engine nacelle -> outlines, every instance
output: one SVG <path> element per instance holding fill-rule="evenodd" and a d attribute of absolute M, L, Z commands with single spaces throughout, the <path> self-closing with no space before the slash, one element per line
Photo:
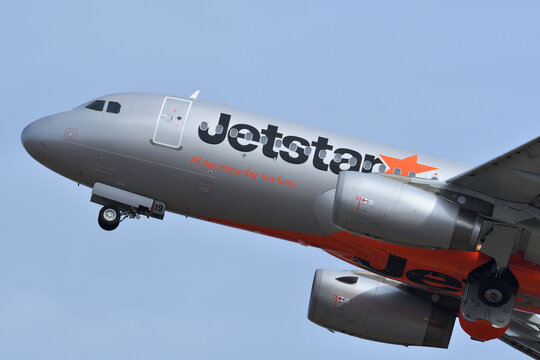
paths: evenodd
<path fill-rule="evenodd" d="M 343 171 L 339 174 L 333 208 L 333 219 L 334 224 L 348 231 L 389 242 L 408 246 L 471 251 L 475 250 L 479 239 L 482 223 L 482 219 L 477 214 L 461 208 L 456 204 L 437 195 L 407 183 L 387 177 L 364 173 Z"/>
<path fill-rule="evenodd" d="M 342 332 L 354 336 L 370 340 L 394 344 L 447 348 L 451 337 L 456 316 L 454 312 L 442 308 L 435 305 L 429 300 L 407 291 L 407 287 L 397 282 L 371 273 L 356 271 L 342 271 L 324 270 L 318 269 L 315 274 L 311 295 L 308 314 L 309 320 L 330 330 Z"/>

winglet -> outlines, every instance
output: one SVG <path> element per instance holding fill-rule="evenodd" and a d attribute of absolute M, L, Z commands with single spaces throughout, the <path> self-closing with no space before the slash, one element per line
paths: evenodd
<path fill-rule="evenodd" d="M 200 90 L 198 90 L 194 92 L 190 97 L 190 98 L 195 99 L 197 99 L 200 92 Z"/>

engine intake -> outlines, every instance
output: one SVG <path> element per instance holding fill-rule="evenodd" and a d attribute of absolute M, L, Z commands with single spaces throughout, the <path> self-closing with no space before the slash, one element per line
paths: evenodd
<path fill-rule="evenodd" d="M 346 230 L 367 236 L 402 245 L 443 249 L 474 251 L 478 243 L 483 219 L 473 212 L 461 208 L 456 204 L 435 194 L 401 181 L 379 175 L 345 171 L 339 174 L 334 200 L 332 220 L 334 224 Z"/>
<path fill-rule="evenodd" d="M 309 320 L 325 328 L 365 339 L 394 344 L 424 346 L 428 347 L 447 348 L 451 337 L 456 316 L 454 312 L 434 305 L 431 301 L 407 291 L 407 286 L 371 273 L 356 271 L 344 271 L 324 270 L 318 269 L 315 274 L 311 295 L 308 313 Z"/>

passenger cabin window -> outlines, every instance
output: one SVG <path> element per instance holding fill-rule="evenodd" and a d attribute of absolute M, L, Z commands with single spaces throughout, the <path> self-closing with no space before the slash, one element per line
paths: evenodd
<path fill-rule="evenodd" d="M 107 108 L 107 112 L 117 114 L 119 113 L 121 108 L 121 104 L 117 102 L 110 101 L 108 104 Z"/>
<path fill-rule="evenodd" d="M 372 162 L 368 160 L 366 160 L 363 165 L 363 168 L 367 171 L 371 170 L 372 166 Z"/>
<path fill-rule="evenodd" d="M 87 109 L 89 109 L 97 111 L 103 111 L 105 103 L 105 101 L 103 100 L 97 100 L 93 102 L 86 106 Z"/>

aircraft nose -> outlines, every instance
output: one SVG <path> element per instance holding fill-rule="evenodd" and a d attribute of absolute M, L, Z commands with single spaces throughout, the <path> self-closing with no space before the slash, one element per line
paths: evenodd
<path fill-rule="evenodd" d="M 50 117 L 44 117 L 33 122 L 26 126 L 23 130 L 21 134 L 21 141 L 24 147 L 29 154 L 38 161 L 42 162 L 47 144 L 50 124 Z"/>

